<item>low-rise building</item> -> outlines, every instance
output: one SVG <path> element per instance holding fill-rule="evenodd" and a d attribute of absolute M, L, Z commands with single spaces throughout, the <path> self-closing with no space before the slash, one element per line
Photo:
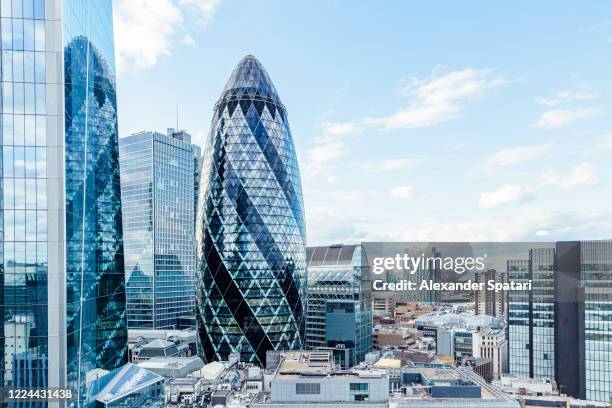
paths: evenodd
<path fill-rule="evenodd" d="M 135 408 L 142 407 L 161 408 L 164 404 L 164 384 L 165 380 L 162 376 L 133 364 L 129 363 L 109 373 L 101 379 L 100 387 L 100 391 L 96 397 L 96 407 L 105 408 Z"/>
<path fill-rule="evenodd" d="M 137 364 L 140 367 L 148 370 L 167 378 L 179 378 L 186 377 L 196 371 L 201 369 L 204 365 L 202 361 L 199 357 L 155 357 L 147 360 L 142 361 Z"/>

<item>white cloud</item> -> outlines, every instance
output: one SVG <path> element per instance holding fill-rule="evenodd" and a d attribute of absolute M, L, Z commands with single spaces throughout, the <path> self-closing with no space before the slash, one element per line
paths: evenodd
<path fill-rule="evenodd" d="M 413 196 L 415 191 L 414 187 L 410 186 L 398 186 L 391 189 L 390 194 L 393 197 L 405 199 L 409 198 Z"/>
<path fill-rule="evenodd" d="M 365 240 L 367 235 L 365 231 L 365 226 L 369 220 L 349 215 L 345 211 L 337 212 L 331 209 L 322 207 L 316 207 L 307 211 L 308 245 L 327 245 L 335 243 L 351 244 L 360 242 Z"/>
<path fill-rule="evenodd" d="M 339 123 L 327 122 L 322 124 L 323 133 L 324 137 L 334 138 L 359 133 L 364 130 L 354 123 Z"/>
<path fill-rule="evenodd" d="M 505 205 L 517 202 L 523 202 L 529 200 L 532 196 L 525 187 L 514 185 L 505 185 L 494 191 L 487 193 L 483 193 L 480 195 L 479 202 L 480 206 L 484 208 L 490 208 L 498 206 Z"/>
<path fill-rule="evenodd" d="M 588 108 L 584 109 L 557 109 L 544 112 L 536 122 L 530 126 L 540 128 L 552 128 L 559 127 L 581 120 L 589 118 L 601 113 L 601 110 L 596 108 Z"/>
<path fill-rule="evenodd" d="M 459 117 L 462 112 L 467 101 L 483 94 L 490 89 L 505 83 L 504 79 L 494 78 L 492 69 L 467 69 L 459 71 L 454 71 L 442 76 L 422 80 L 413 78 L 410 85 L 402 89 L 401 93 L 412 97 L 413 101 L 392 114 L 385 116 L 369 117 L 353 122 L 328 123 L 324 125 L 331 136 L 340 136 L 357 133 L 368 128 L 374 128 L 386 130 L 408 129 L 431 126 Z"/>
<path fill-rule="evenodd" d="M 601 149 L 612 149 L 612 134 L 610 134 L 600 138 L 600 143 L 598 144 L 598 148 Z"/>
<path fill-rule="evenodd" d="M 612 217 L 609 212 L 584 215 L 569 213 L 553 213 L 543 210 L 535 210 L 513 216 L 502 216 L 459 223 L 453 223 L 446 220 L 431 220 L 426 223 L 418 224 L 410 223 L 406 229 L 387 240 L 408 241 L 455 241 L 459 242 L 472 241 L 513 241 L 546 239 L 551 241 L 573 239 L 601 239 L 609 237 L 612 233 Z"/>
<path fill-rule="evenodd" d="M 506 166 L 521 163 L 541 156 L 547 152 L 551 146 L 549 143 L 544 145 L 533 145 L 502 149 L 486 158 L 485 164 L 489 166 Z"/>
<path fill-rule="evenodd" d="M 336 178 L 333 171 L 335 162 L 346 154 L 345 144 L 341 141 L 333 141 L 316 145 L 306 152 L 306 161 L 304 166 L 305 170 L 305 176 L 309 178 L 317 177 L 319 176 L 326 177 L 328 181 L 334 181 Z"/>
<path fill-rule="evenodd" d="M 128 68 L 135 71 L 152 67 L 158 62 L 159 58 L 165 55 L 171 55 L 173 48 L 179 40 L 190 36 L 184 32 L 187 25 L 186 16 L 195 19 L 197 25 L 204 26 L 212 17 L 220 0 L 114 0 L 114 23 L 117 69 L 120 71 Z"/>
<path fill-rule="evenodd" d="M 374 162 L 364 163 L 361 167 L 364 171 L 376 173 L 397 171 L 410 169 L 414 167 L 417 163 L 422 161 L 417 159 L 389 159 L 381 161 Z"/>
<path fill-rule="evenodd" d="M 598 184 L 600 180 L 598 176 L 594 174 L 593 167 L 590 163 L 584 162 L 575 166 L 566 174 L 552 173 L 547 175 L 544 180 L 543 185 L 553 185 L 562 188 L 573 188 L 583 186 L 588 186 Z"/>
<path fill-rule="evenodd" d="M 554 97 L 550 98 L 537 98 L 536 101 L 541 104 L 549 107 L 558 105 L 564 103 L 573 102 L 577 102 L 593 100 L 597 99 L 600 95 L 587 86 L 584 86 L 576 90 L 565 90 L 557 92 Z"/>
<path fill-rule="evenodd" d="M 193 37 L 189 35 L 185 35 L 182 40 L 182 43 L 188 45 L 195 45 L 196 43 Z"/>

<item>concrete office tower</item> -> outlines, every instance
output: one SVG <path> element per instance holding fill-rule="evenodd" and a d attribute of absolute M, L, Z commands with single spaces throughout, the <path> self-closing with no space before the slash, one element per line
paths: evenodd
<path fill-rule="evenodd" d="M 252 56 L 245 56 L 233 71 L 215 107 L 211 128 L 204 152 L 196 233 L 198 265 L 197 292 L 197 323 L 200 352 L 206 361 L 226 359 L 230 353 L 239 352 L 242 360 L 264 364 L 267 350 L 294 350 L 303 347 L 305 323 L 306 270 L 304 212 L 299 171 L 286 111 L 267 73 L 259 61 Z"/>
<path fill-rule="evenodd" d="M 0 300 L 4 322 L 0 327 L 1 381 L 2 387 L 72 387 L 80 406 L 91 405 L 97 389 L 96 380 L 100 374 L 114 369 L 127 362 L 127 348 L 122 229 L 112 13 L 111 0 L 4 0 L 0 3 L 1 27 L 2 117 L 1 140 L 2 172 L 0 178 Z"/>
<path fill-rule="evenodd" d="M 364 249 L 359 245 L 333 245 L 329 246 L 307 248 L 308 292 L 308 301 L 306 327 L 306 347 L 310 349 L 325 348 L 332 351 L 337 364 L 342 367 L 347 368 L 365 360 L 365 354 L 372 350 L 372 295 L 370 270 Z"/>
<path fill-rule="evenodd" d="M 596 241 L 581 241 L 557 242 L 555 248 L 533 249 L 528 260 L 508 261 L 508 275 L 510 280 L 521 281 L 533 280 L 533 289 L 529 292 L 514 291 L 509 293 L 509 369 L 512 376 L 555 379 L 562 392 L 577 398 L 597 401 L 608 402 L 611 396 L 612 360 L 612 292 L 609 287 L 612 276 L 612 240 Z"/>
<path fill-rule="evenodd" d="M 148 131 L 139 133 L 120 139 L 121 178 L 125 244 L 125 263 L 128 327 L 133 328 L 166 329 L 179 329 L 195 325 L 195 250 L 194 175 L 196 171 L 194 153 L 199 147 L 192 145 L 190 135 L 183 131 L 176 131 L 170 128 L 166 134 Z"/>
<path fill-rule="evenodd" d="M 495 291 L 487 289 L 488 282 L 492 281 L 496 283 L 506 283 L 506 274 L 503 272 L 498 272 L 492 269 L 480 273 L 476 273 L 475 278 L 475 282 L 481 285 L 483 289 L 475 291 L 475 312 L 477 315 L 481 314 L 493 316 L 493 317 L 504 316 L 506 309 L 506 291 Z"/>

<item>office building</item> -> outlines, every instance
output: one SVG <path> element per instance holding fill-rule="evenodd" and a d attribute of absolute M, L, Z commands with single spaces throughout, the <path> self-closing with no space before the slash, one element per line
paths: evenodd
<path fill-rule="evenodd" d="M 502 290 L 498 291 L 487 289 L 488 282 L 492 281 L 496 284 L 501 284 L 506 283 L 506 274 L 502 272 L 498 272 L 494 269 L 490 269 L 480 273 L 476 273 L 474 282 L 479 284 L 481 289 L 475 291 L 475 313 L 480 314 L 489 315 L 495 317 L 504 316 L 506 311 L 506 292 Z"/>
<path fill-rule="evenodd" d="M 3 387 L 71 387 L 80 406 L 94 404 L 98 373 L 112 370 L 127 362 L 127 338 L 123 265 L 123 252 L 112 13 L 111 0 L 31 0 L 0 1 L 1 29 L 2 116 L 1 141 L 2 170 L 0 178 L 0 299 L 4 321 L 0 328 L 0 346 L 3 358 L 0 381 Z"/>
<path fill-rule="evenodd" d="M 365 356 L 372 348 L 372 296 L 370 272 L 364 249 L 358 245 L 334 245 L 328 246 L 307 248 L 308 294 L 308 305 L 306 323 L 306 347 L 312 349 L 319 347 L 330 347 L 348 351 L 350 355 L 348 365 L 350 367 L 364 360 Z"/>
<path fill-rule="evenodd" d="M 556 242 L 555 247 L 530 250 L 529 259 L 508 261 L 508 275 L 511 280 L 532 280 L 533 289 L 529 293 L 511 292 L 509 299 L 509 369 L 511 376 L 547 379 L 556 381 L 561 392 L 580 399 L 608 402 L 612 393 L 612 322 L 610 307 L 612 296 L 609 283 L 612 278 L 612 240 L 580 241 Z"/>
<path fill-rule="evenodd" d="M 101 389 L 96 398 L 96 407 L 103 408 L 138 408 L 142 407 L 153 408 L 162 408 L 164 405 L 164 388 L 165 378 L 157 374 L 142 368 L 136 365 L 129 363 L 115 370 L 104 377 L 101 385 Z"/>
<path fill-rule="evenodd" d="M 245 56 L 233 71 L 215 107 L 210 133 L 205 146 L 200 186 L 201 190 L 196 231 L 198 264 L 197 295 L 197 326 L 201 352 L 206 361 L 225 360 L 231 352 L 241 353 L 241 361 L 263 364 L 267 350 L 302 349 L 305 329 L 306 264 L 304 212 L 299 171 L 286 111 L 271 80 L 261 63 L 252 56 Z"/>
<path fill-rule="evenodd" d="M 129 328 L 176 329 L 195 325 L 195 255 L 194 236 L 195 216 L 194 209 L 195 169 L 194 149 L 189 134 L 169 128 L 167 134 L 150 131 L 142 132 L 120 139 L 121 180 L 125 252 L 125 268 L 128 324 Z"/>
<path fill-rule="evenodd" d="M 311 406 L 338 407 L 344 407 L 352 403 L 365 407 L 386 407 L 389 397 L 389 377 L 386 370 L 366 369 L 338 370 L 333 363 L 331 354 L 326 352 L 300 351 L 292 352 L 273 352 L 268 355 L 265 374 L 270 375 L 270 394 L 260 393 L 251 406 L 256 407 L 284 407 L 290 404 L 294 406 L 307 407 Z"/>

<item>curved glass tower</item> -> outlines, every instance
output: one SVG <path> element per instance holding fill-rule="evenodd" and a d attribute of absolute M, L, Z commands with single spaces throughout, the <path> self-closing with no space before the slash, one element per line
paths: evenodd
<path fill-rule="evenodd" d="M 304 213 L 299 170 L 286 111 L 267 73 L 259 61 L 252 56 L 245 56 L 233 71 L 215 107 L 210 134 L 205 147 L 196 233 L 198 246 L 197 323 L 200 352 L 206 361 L 227 359 L 229 353 L 240 352 L 241 360 L 264 364 L 266 351 L 298 349 L 302 347 L 305 327 L 304 307 L 306 286 Z"/>

